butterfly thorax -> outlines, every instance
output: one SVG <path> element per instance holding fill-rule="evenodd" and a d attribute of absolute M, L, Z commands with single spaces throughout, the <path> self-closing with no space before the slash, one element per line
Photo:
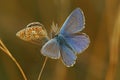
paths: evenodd
<path fill-rule="evenodd" d="M 68 47 L 70 49 L 75 53 L 74 49 L 69 45 L 62 34 L 59 34 L 55 36 L 55 38 L 59 44 L 60 46 L 64 45 Z"/>
<path fill-rule="evenodd" d="M 63 35 L 59 34 L 55 35 L 55 37 L 57 41 L 59 44 L 60 45 L 64 44 L 62 43 L 66 43 L 66 42 Z"/>

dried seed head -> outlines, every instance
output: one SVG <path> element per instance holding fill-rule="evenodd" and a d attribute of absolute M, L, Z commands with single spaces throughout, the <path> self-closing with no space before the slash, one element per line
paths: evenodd
<path fill-rule="evenodd" d="M 38 22 L 34 22 L 29 24 L 28 23 L 27 27 L 17 32 L 16 35 L 17 36 L 21 39 L 25 41 L 29 41 L 40 40 L 46 37 L 47 37 L 47 33 L 45 29 L 42 24 L 41 24 Z"/>

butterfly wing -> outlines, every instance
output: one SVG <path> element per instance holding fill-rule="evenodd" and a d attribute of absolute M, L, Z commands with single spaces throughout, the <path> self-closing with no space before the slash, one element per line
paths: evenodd
<path fill-rule="evenodd" d="M 74 35 L 68 36 L 70 37 L 65 37 L 66 42 L 74 49 L 74 52 L 75 50 L 78 54 L 84 51 L 89 45 L 90 41 L 88 36 L 84 33 L 80 34 L 79 34 L 72 36 Z"/>
<path fill-rule="evenodd" d="M 49 57 L 53 59 L 59 59 L 60 57 L 60 53 L 59 44 L 58 44 L 56 39 L 54 38 L 48 41 L 48 42 L 44 44 L 41 50 L 41 53 L 45 56 Z"/>
<path fill-rule="evenodd" d="M 83 30 L 84 29 L 85 21 L 84 15 L 82 11 L 82 10 L 79 9 L 81 8 L 78 8 L 74 10 L 68 17 L 65 22 L 62 26 L 61 30 L 60 31 L 61 34 L 66 35 L 73 34 Z"/>
<path fill-rule="evenodd" d="M 60 47 L 61 58 L 63 63 L 68 67 L 70 67 L 74 65 L 77 57 L 76 56 L 74 53 L 74 51 L 73 51 L 64 44 L 63 43 Z"/>

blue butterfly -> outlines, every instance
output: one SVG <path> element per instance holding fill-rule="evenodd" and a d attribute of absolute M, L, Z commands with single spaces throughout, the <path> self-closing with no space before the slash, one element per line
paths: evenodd
<path fill-rule="evenodd" d="M 85 20 L 84 15 L 81 9 L 80 8 L 76 8 L 68 17 L 62 26 L 62 27 L 59 32 L 55 37 L 51 39 L 43 45 L 42 50 L 41 48 L 41 53 L 45 56 L 49 57 L 53 59 L 61 59 L 64 64 L 68 67 L 70 67 L 74 65 L 76 61 L 77 56 L 75 55 L 82 53 L 89 45 L 90 41 L 88 36 L 84 33 L 80 33 L 80 31 L 82 31 L 85 27 Z"/>

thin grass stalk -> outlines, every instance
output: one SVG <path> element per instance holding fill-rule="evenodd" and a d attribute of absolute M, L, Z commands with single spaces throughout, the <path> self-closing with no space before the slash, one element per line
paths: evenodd
<path fill-rule="evenodd" d="M 46 63 L 48 59 L 48 57 L 45 57 L 44 63 L 43 63 L 42 67 L 38 76 L 38 79 L 36 80 L 41 80 L 41 76 L 45 67 Z M 50 40 L 50 39 L 47 35 L 47 41 Z"/>
<path fill-rule="evenodd" d="M 12 55 L 10 52 L 1 40 L 0 38 L 0 49 L 6 53 L 13 61 L 17 66 L 21 73 L 24 79 L 25 80 L 27 80 L 27 78 L 23 70 L 20 65 L 17 61 Z"/>
<path fill-rule="evenodd" d="M 39 72 L 38 80 L 41 80 L 41 76 L 45 67 L 48 57 L 46 57 L 42 66 L 40 73 Z"/>

